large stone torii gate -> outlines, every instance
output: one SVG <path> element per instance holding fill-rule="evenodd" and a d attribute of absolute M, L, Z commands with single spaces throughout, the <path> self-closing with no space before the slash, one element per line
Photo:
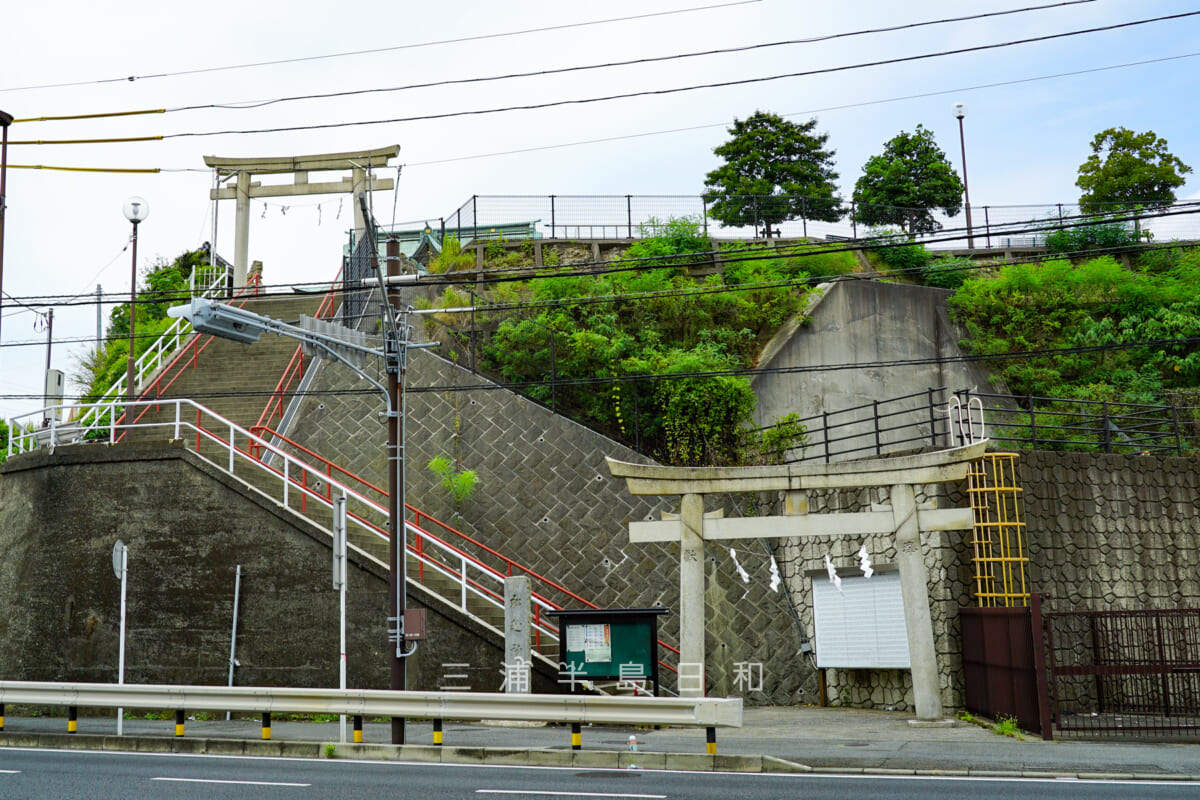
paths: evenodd
<path fill-rule="evenodd" d="M 972 509 L 918 508 L 913 486 L 965 480 L 971 462 L 981 458 L 987 447 L 986 439 L 960 448 L 909 456 L 827 464 L 799 464 L 782 466 L 697 468 L 637 464 L 605 458 L 612 476 L 625 479 L 631 495 L 681 496 L 679 519 L 630 522 L 630 542 L 680 542 L 680 664 L 701 665 L 699 686 L 680 687 L 680 695 L 703 695 L 705 610 L 704 544 L 710 540 L 880 534 L 890 533 L 895 536 L 917 719 L 928 721 L 943 719 L 929 597 L 928 574 L 922 555 L 921 532 L 970 529 L 973 525 Z M 713 519 L 704 514 L 704 494 L 785 491 L 785 516 Z M 890 487 L 891 511 L 808 514 L 808 493 L 812 490 L 856 489 L 867 487 Z"/>
<path fill-rule="evenodd" d="M 204 156 L 205 164 L 215 170 L 219 178 L 235 177 L 233 184 L 210 190 L 210 200 L 236 199 L 234 277 L 235 289 L 244 286 L 247 279 L 250 214 L 250 198 L 279 197 L 325 194 L 348 193 L 355 199 L 361 192 L 394 189 L 393 179 L 372 177 L 367 170 L 383 167 L 399 153 L 400 145 L 369 150 L 301 156 L 254 158 L 232 158 Z M 308 183 L 309 172 L 339 171 L 350 170 L 352 174 L 337 181 L 318 183 Z M 255 175 L 293 173 L 293 183 L 264 186 L 252 179 Z M 353 202 L 356 232 L 365 228 L 359 203 Z"/>

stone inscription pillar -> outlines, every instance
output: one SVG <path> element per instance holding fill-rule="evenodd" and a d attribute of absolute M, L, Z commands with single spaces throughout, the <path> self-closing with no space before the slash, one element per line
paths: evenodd
<path fill-rule="evenodd" d="M 704 696 L 705 635 L 705 607 L 704 603 L 705 581 L 703 529 L 704 516 L 703 499 L 701 494 L 684 494 L 681 501 L 680 580 L 680 651 L 681 677 L 679 695 L 686 697 Z M 700 670 L 698 681 L 693 678 L 684 681 L 684 669 L 681 665 L 690 665 L 687 675 L 694 676 L 696 668 Z"/>
<path fill-rule="evenodd" d="M 531 617 L 531 584 L 529 576 L 516 576 L 506 578 L 504 584 L 505 622 L 505 673 L 511 675 L 522 665 L 528 665 L 531 661 L 530 621 Z M 514 687 L 514 680 L 505 681 L 507 692 L 519 692 L 530 691 L 529 685 L 533 675 L 529 675 L 522 686 Z"/>

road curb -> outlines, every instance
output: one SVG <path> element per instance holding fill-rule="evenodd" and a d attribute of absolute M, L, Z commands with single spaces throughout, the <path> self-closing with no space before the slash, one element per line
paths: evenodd
<path fill-rule="evenodd" d="M 518 765 L 594 769 L 631 769 L 785 774 L 947 777 L 1011 779 L 1200 782 L 1200 775 L 1173 773 L 1151 773 L 1031 770 L 951 769 L 920 769 L 844 766 L 810 766 L 767 755 L 676 753 L 645 751 L 443 747 L 428 745 L 400 745 L 215 738 L 124 736 L 56 733 L 11 733 L 0 730 L 0 748 L 7 747 L 210 755 L 403 761 L 433 763 Z"/>

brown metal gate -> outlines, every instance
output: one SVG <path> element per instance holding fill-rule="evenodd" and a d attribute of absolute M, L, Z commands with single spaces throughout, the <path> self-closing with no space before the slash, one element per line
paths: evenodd
<path fill-rule="evenodd" d="M 1034 594 L 1028 607 L 960 608 L 960 613 L 965 691 L 965 706 L 969 711 L 996 719 L 1013 716 L 1022 729 L 1041 733 L 1044 739 L 1051 738 L 1051 732 L 1042 635 L 1041 598 Z"/>
<path fill-rule="evenodd" d="M 1063 734 L 1200 739 L 1200 609 L 1169 610 L 1056 612 L 1046 614 L 1046 638 L 1055 728 Z"/>

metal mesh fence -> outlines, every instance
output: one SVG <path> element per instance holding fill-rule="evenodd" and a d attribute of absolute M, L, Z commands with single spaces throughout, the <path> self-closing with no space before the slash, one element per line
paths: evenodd
<path fill-rule="evenodd" d="M 687 218 L 699 225 L 705 235 L 715 238 L 760 238 L 767 235 L 783 238 L 864 239 L 880 231 L 857 221 L 867 207 L 851 202 L 844 203 L 845 215 L 833 222 L 812 218 L 802 211 L 828 205 L 828 199 L 773 196 L 735 198 L 749 215 L 745 225 L 724 225 L 712 216 L 712 199 L 701 195 L 555 195 L 535 196 L 475 195 L 445 217 L 426 221 L 441 234 L 457 235 L 459 239 L 517 238 L 506 231 L 528 230 L 533 237 L 555 239 L 634 239 L 657 234 L 667 220 Z M 937 248 L 1007 249 L 1045 245 L 1047 234 L 1084 225 L 1120 225 L 1132 236 L 1160 241 L 1200 238 L 1200 203 L 1180 203 L 1158 210 L 1131 211 L 1116 207 L 1105 213 L 1083 213 L 1079 205 L 1061 203 L 1028 205 L 972 205 L 972 224 L 969 231 L 965 211 L 953 216 L 932 211 L 933 231 L 915 237 Z M 770 211 L 788 199 L 802 209 L 799 218 L 772 220 Z M 871 210 L 902 213 L 910 209 L 876 206 Z"/>

